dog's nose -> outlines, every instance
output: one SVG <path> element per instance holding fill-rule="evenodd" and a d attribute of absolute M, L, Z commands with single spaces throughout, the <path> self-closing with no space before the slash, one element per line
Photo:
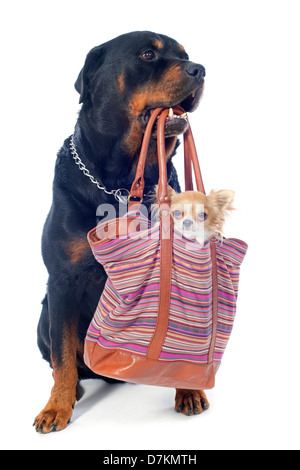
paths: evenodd
<path fill-rule="evenodd" d="M 192 227 L 193 223 L 193 221 L 189 219 L 187 219 L 183 221 L 183 224 L 184 228 L 190 229 Z"/>
<path fill-rule="evenodd" d="M 206 74 L 205 68 L 202 65 L 191 62 L 185 67 L 185 72 L 186 70 L 187 74 L 199 80 L 203 80 Z"/>

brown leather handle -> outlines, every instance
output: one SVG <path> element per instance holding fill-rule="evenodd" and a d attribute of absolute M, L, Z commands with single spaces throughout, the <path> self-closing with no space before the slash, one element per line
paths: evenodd
<path fill-rule="evenodd" d="M 167 166 L 165 152 L 165 123 L 170 109 L 159 108 L 154 110 L 149 120 L 146 130 L 143 142 L 135 179 L 131 189 L 130 197 L 138 197 L 141 202 L 144 186 L 144 170 L 148 147 L 153 127 L 156 120 L 158 117 L 157 132 L 157 146 L 159 170 L 158 194 L 157 195 L 160 208 L 160 287 L 158 311 L 155 329 L 147 351 L 147 357 L 154 360 L 159 358 L 164 343 L 168 328 L 172 275 L 173 232 L 172 227 L 173 225 L 168 194 Z M 189 125 L 184 137 L 185 163 L 185 171 L 186 185 L 192 189 L 192 165 L 194 169 L 196 182 L 198 191 L 204 191 L 204 188 L 194 141 Z M 176 107 L 172 110 L 178 114 L 182 114 L 182 108 Z"/>
<path fill-rule="evenodd" d="M 193 190 L 192 166 L 192 162 L 190 156 L 188 147 L 188 143 L 187 139 L 184 138 L 184 167 L 185 187 L 185 191 L 188 191 Z"/>
<path fill-rule="evenodd" d="M 168 197 L 167 172 L 165 153 L 165 121 L 170 110 L 166 109 L 161 112 L 158 120 L 157 137 L 157 141 L 159 172 L 158 201 L 160 208 L 160 286 L 158 311 L 155 330 L 150 342 L 147 352 L 147 357 L 154 360 L 158 360 L 168 330 L 171 289 L 172 275 L 172 264 L 173 228 L 170 206 L 170 201 Z"/>
<path fill-rule="evenodd" d="M 192 180 L 192 176 L 191 169 L 193 164 L 193 171 L 194 169 L 197 191 L 201 192 L 205 194 L 205 190 L 196 149 L 195 143 L 191 129 L 190 124 L 189 124 L 188 128 L 184 135 L 185 162 L 185 182 L 187 190 L 192 190 L 193 188 Z"/>
<path fill-rule="evenodd" d="M 196 148 L 190 124 L 187 115 L 188 127 L 184 135 L 184 158 L 185 190 L 193 190 L 192 168 L 194 169 L 197 191 L 201 192 L 205 194 L 205 191 L 202 177 Z M 179 106 L 173 108 L 173 113 L 180 115 L 186 111 Z"/>
<path fill-rule="evenodd" d="M 144 173 L 145 163 L 147 155 L 149 144 L 153 128 L 157 118 L 161 112 L 162 112 L 163 108 L 156 108 L 152 113 L 147 124 L 145 131 L 138 163 L 136 173 L 136 175 L 131 187 L 129 199 L 129 203 L 133 203 L 132 198 L 137 198 L 141 202 L 143 198 L 144 184 Z"/>
<path fill-rule="evenodd" d="M 142 202 L 144 187 L 144 170 L 149 144 L 153 128 L 158 117 L 157 139 L 158 151 L 159 175 L 158 202 L 162 204 L 167 202 L 167 178 L 165 152 L 164 133 L 165 123 L 170 109 L 165 109 L 161 107 L 154 110 L 150 117 L 145 131 L 135 177 L 130 191 L 129 202 L 129 206 L 138 202 Z M 197 190 L 205 194 L 204 186 L 194 140 L 189 122 L 188 120 L 188 127 L 184 135 L 184 151 L 185 173 L 185 190 L 193 190 L 192 167 L 194 171 Z M 174 114 L 180 115 L 185 112 L 183 108 L 177 106 L 173 108 Z"/>
<path fill-rule="evenodd" d="M 158 151 L 159 175 L 158 194 L 157 192 L 158 201 L 159 205 L 165 204 L 170 202 L 168 198 L 168 183 L 166 162 L 165 151 L 165 138 L 164 134 L 165 126 L 166 119 L 169 113 L 169 109 L 164 109 L 160 115 L 158 121 L 157 137 Z"/>

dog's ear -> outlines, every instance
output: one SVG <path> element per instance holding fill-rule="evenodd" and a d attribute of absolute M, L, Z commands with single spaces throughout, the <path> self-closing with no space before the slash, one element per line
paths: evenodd
<path fill-rule="evenodd" d="M 167 187 L 168 192 L 168 196 L 170 200 L 171 202 L 172 200 L 172 198 L 177 194 L 175 190 L 170 186 L 168 184 L 168 189 Z"/>
<path fill-rule="evenodd" d="M 216 202 L 220 210 L 225 210 L 227 211 L 234 210 L 234 208 L 232 205 L 234 198 L 235 192 L 232 190 L 222 190 L 216 191 L 212 190 L 209 195 L 208 197 Z"/>
<path fill-rule="evenodd" d="M 174 189 L 170 186 L 168 184 L 168 188 L 167 188 L 169 200 L 172 201 L 172 198 L 177 194 Z M 155 185 L 154 189 L 153 202 L 157 202 L 158 185 Z"/>
<path fill-rule="evenodd" d="M 103 62 L 104 58 L 104 49 L 103 45 L 94 48 L 89 52 L 86 58 L 84 66 L 80 72 L 77 79 L 75 83 L 75 87 L 76 91 L 80 94 L 80 98 L 79 103 L 82 103 L 89 95 L 89 85 L 91 79 L 95 73 L 99 68 Z"/>

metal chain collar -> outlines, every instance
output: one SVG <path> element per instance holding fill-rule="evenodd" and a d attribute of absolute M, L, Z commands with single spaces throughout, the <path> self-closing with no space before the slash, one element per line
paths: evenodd
<path fill-rule="evenodd" d="M 121 203 L 125 204 L 128 202 L 128 198 L 130 193 L 126 188 L 122 188 L 115 190 L 108 191 L 105 186 L 101 185 L 99 181 L 94 177 L 90 173 L 82 161 L 77 152 L 74 142 L 74 135 L 72 135 L 70 141 L 70 150 L 73 158 L 76 164 L 83 173 L 83 174 L 89 178 L 92 183 L 96 185 L 98 189 L 103 191 L 109 195 L 113 195 L 116 200 Z M 123 195 L 122 192 L 126 192 L 126 195 Z"/>

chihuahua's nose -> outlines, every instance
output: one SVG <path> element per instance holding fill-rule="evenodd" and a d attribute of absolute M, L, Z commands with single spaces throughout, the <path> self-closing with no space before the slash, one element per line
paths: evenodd
<path fill-rule="evenodd" d="M 192 227 L 193 223 L 193 221 L 189 219 L 187 219 L 183 221 L 183 224 L 184 228 L 190 229 Z"/>

